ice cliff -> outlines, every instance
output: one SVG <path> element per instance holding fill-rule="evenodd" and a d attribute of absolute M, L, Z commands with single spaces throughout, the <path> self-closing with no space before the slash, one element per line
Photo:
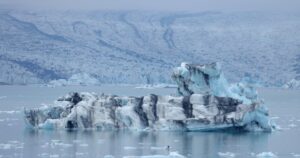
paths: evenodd
<path fill-rule="evenodd" d="M 172 77 L 178 85 L 178 96 L 161 96 L 153 94 L 139 97 L 133 96 L 99 95 L 92 93 L 84 93 L 72 92 L 54 102 L 54 105 L 46 106 L 36 109 L 25 110 L 25 119 L 29 126 L 36 128 L 53 129 L 57 128 L 76 129 L 85 129 L 89 128 L 106 130 L 117 129 L 158 130 L 174 130 L 197 131 L 223 130 L 227 129 L 271 131 L 275 127 L 269 118 L 268 111 L 263 104 L 258 98 L 257 93 L 254 88 L 246 84 L 237 84 L 229 85 L 223 75 L 220 64 L 216 63 L 204 65 L 195 65 L 183 63 L 180 67 L 174 69 Z"/>

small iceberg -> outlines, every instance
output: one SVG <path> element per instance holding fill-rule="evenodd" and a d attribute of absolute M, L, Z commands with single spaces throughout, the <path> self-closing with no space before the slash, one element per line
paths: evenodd
<path fill-rule="evenodd" d="M 277 155 L 273 154 L 275 153 L 269 152 L 263 152 L 256 155 L 257 158 L 277 158 Z"/>
<path fill-rule="evenodd" d="M 294 79 L 293 79 L 289 81 L 281 87 L 284 87 L 282 88 L 289 89 L 300 89 L 300 80 Z"/>
<path fill-rule="evenodd" d="M 48 87 L 52 87 L 69 86 L 83 86 L 96 85 L 100 85 L 100 81 L 91 75 L 86 73 L 78 73 L 73 75 L 68 79 L 59 79 L 50 81 L 47 85 Z"/>
<path fill-rule="evenodd" d="M 125 156 L 122 158 L 186 158 L 186 157 L 180 154 L 177 153 L 179 152 L 171 152 L 167 155 L 153 155 L 139 156 Z"/>
<path fill-rule="evenodd" d="M 224 152 L 220 152 L 217 154 L 221 157 L 226 158 L 233 158 L 237 155 L 236 154 L 231 152 L 227 152 L 223 153 Z"/>

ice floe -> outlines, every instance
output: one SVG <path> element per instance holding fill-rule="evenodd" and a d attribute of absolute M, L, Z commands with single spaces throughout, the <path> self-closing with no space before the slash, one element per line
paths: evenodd
<path fill-rule="evenodd" d="M 7 96 L 0 96 L 0 100 L 3 99 L 7 98 Z"/>
<path fill-rule="evenodd" d="M 177 152 L 171 152 L 167 155 L 152 155 L 138 156 L 125 156 L 122 158 L 186 158 L 186 157 L 182 155 Z"/>
<path fill-rule="evenodd" d="M 9 110 L 7 111 L 0 111 L 0 114 L 13 114 L 20 113 L 22 111 L 14 110 Z"/>
<path fill-rule="evenodd" d="M 271 152 L 263 152 L 258 154 L 255 156 L 258 158 L 277 158 L 277 155 Z"/>
<path fill-rule="evenodd" d="M 235 153 L 229 152 L 220 152 L 217 154 L 221 157 L 226 158 L 233 158 L 237 155 Z"/>

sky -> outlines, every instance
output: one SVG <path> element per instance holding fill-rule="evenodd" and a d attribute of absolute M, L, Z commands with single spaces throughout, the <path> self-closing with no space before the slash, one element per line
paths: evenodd
<path fill-rule="evenodd" d="M 300 0 L 0 0 L 0 8 L 12 9 L 47 9 L 51 10 L 55 9 L 66 10 L 138 10 L 161 11 L 206 11 L 210 10 L 229 11 L 237 11 L 268 10 L 300 10 Z"/>

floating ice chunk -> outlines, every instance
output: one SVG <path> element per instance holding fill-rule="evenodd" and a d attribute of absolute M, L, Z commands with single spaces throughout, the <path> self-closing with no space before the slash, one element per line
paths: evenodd
<path fill-rule="evenodd" d="M 168 148 L 164 147 L 160 147 L 152 146 L 149 148 L 152 150 L 166 150 Z"/>
<path fill-rule="evenodd" d="M 137 148 L 138 147 L 126 146 L 123 148 L 126 150 L 136 150 Z"/>
<path fill-rule="evenodd" d="M 51 87 L 64 86 L 72 85 L 76 86 L 79 85 L 83 86 L 92 85 L 100 85 L 99 80 L 95 78 L 89 74 L 85 73 L 78 73 L 80 74 L 76 74 L 72 75 L 69 79 L 63 79 L 53 80 L 49 82 L 47 86 Z"/>
<path fill-rule="evenodd" d="M 269 152 L 263 152 L 256 155 L 257 158 L 277 158 L 277 155 L 273 154 L 275 153 Z"/>
<path fill-rule="evenodd" d="M 169 157 L 170 158 L 184 158 L 186 157 L 182 155 L 177 152 L 170 152 Z"/>
<path fill-rule="evenodd" d="M 80 147 L 88 147 L 89 145 L 84 143 L 83 144 L 79 144 Z"/>
<path fill-rule="evenodd" d="M 9 111 L 0 111 L 0 114 L 13 114 L 20 113 L 20 111 L 15 110 L 11 110 Z"/>
<path fill-rule="evenodd" d="M 72 144 L 64 143 L 56 143 L 55 145 L 60 147 L 67 148 L 74 146 Z"/>
<path fill-rule="evenodd" d="M 288 127 L 295 128 L 293 127 L 297 127 L 297 125 L 292 123 L 293 124 L 289 124 Z"/>
<path fill-rule="evenodd" d="M 281 118 L 277 116 L 274 116 L 270 118 L 273 120 L 275 120 Z"/>
<path fill-rule="evenodd" d="M 177 88 L 177 85 L 169 84 L 149 84 L 151 85 L 147 84 L 145 85 L 140 85 L 134 88 L 141 89 L 149 89 L 164 88 Z"/>
<path fill-rule="evenodd" d="M 40 157 L 49 157 L 49 153 L 42 153 L 37 155 Z"/>
<path fill-rule="evenodd" d="M 294 79 L 293 79 L 289 81 L 281 87 L 284 87 L 282 88 L 291 89 L 299 89 L 300 87 L 300 80 Z"/>
<path fill-rule="evenodd" d="M 217 97 L 210 95 L 202 95 L 204 101 L 200 100 L 201 95 L 188 97 L 160 96 L 153 95 L 142 97 L 124 97 L 103 95 L 99 96 L 89 93 L 72 93 L 56 101 L 54 106 L 50 106 L 39 109 L 25 110 L 25 114 L 28 125 L 35 127 L 46 129 L 63 128 L 71 129 L 76 128 L 95 128 L 104 130 L 108 129 L 125 128 L 141 130 L 151 129 L 156 130 L 191 130 L 189 131 L 212 129 L 222 129 L 232 127 L 247 127 L 247 129 L 252 129 L 249 127 L 255 127 L 269 131 L 274 127 L 268 116 L 268 112 L 261 104 L 251 104 L 249 105 L 241 104 L 238 100 L 225 97 Z M 204 105 L 197 105 L 201 102 L 204 102 Z M 191 103 L 191 97 L 193 104 Z"/>
<path fill-rule="evenodd" d="M 10 144 L 0 144 L 0 149 L 2 149 L 7 150 L 12 148 L 12 145 Z"/>
<path fill-rule="evenodd" d="M 3 99 L 7 98 L 7 96 L 0 96 L 0 100 Z"/>
<path fill-rule="evenodd" d="M 87 155 L 87 153 L 79 152 L 75 152 L 75 155 L 78 156 L 83 156 Z"/>
<path fill-rule="evenodd" d="M 15 141 L 8 141 L 8 143 L 0 143 L 0 149 L 6 150 L 13 149 L 22 149 L 24 145 L 24 143 L 17 141 L 13 140 Z"/>
<path fill-rule="evenodd" d="M 234 153 L 230 152 L 226 152 L 222 153 L 224 152 L 220 152 L 217 154 L 221 157 L 228 158 L 233 158 L 237 155 Z"/>
<path fill-rule="evenodd" d="M 60 156 L 57 154 L 53 154 L 48 156 L 51 158 L 58 158 Z"/>
<path fill-rule="evenodd" d="M 292 153 L 290 154 L 294 157 L 300 157 L 300 154 Z"/>
<path fill-rule="evenodd" d="M 42 145 L 41 144 L 41 148 L 48 148 L 49 144 L 48 142 Z"/>
<path fill-rule="evenodd" d="M 178 92 L 181 96 L 159 96 L 154 94 L 136 97 L 132 96 L 100 95 L 92 93 L 70 93 L 54 102 L 54 105 L 46 106 L 36 109 L 24 110 L 26 121 L 29 126 L 34 128 L 53 129 L 57 128 L 76 129 L 98 129 L 102 130 L 125 129 L 140 130 L 144 131 L 153 130 L 172 130 L 197 131 L 222 130 L 231 128 L 248 130 L 272 131 L 276 126 L 269 117 L 269 111 L 258 98 L 254 88 L 245 84 L 237 84 L 230 87 L 222 73 L 220 65 L 216 63 L 205 65 L 195 65 L 184 63 L 180 67 L 176 68 L 172 76 L 178 85 Z"/>
<path fill-rule="evenodd" d="M 122 158 L 186 158 L 186 157 L 182 155 L 177 153 L 178 152 L 170 152 L 170 154 L 166 155 L 153 155 L 139 156 L 125 156 Z"/>

